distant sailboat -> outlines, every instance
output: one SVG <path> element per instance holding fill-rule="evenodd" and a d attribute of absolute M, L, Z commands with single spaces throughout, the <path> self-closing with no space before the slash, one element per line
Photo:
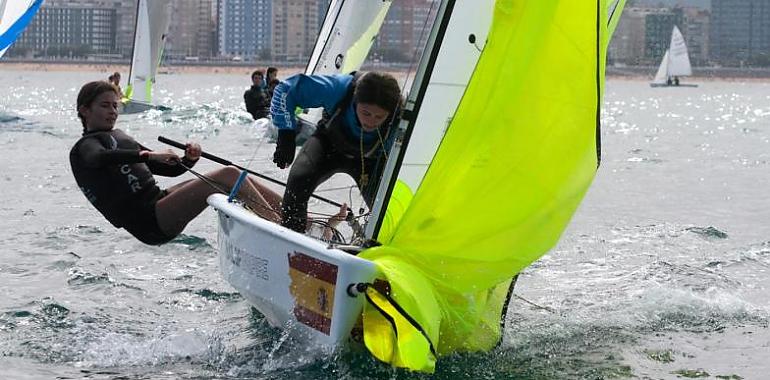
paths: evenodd
<path fill-rule="evenodd" d="M 136 25 L 130 72 L 123 102 L 122 114 L 127 114 L 143 112 L 150 109 L 156 109 L 167 110 L 167 107 L 152 104 L 152 92 L 156 79 L 157 70 L 162 56 L 163 46 L 168 28 L 170 16 L 170 0 L 138 0 L 137 4 Z"/>
<path fill-rule="evenodd" d="M 0 0 L 0 58 L 5 52 L 18 37 L 30 22 L 42 4 L 44 0 Z"/>
<path fill-rule="evenodd" d="M 678 78 L 692 75 L 691 66 L 687 49 L 683 36 L 677 26 L 674 26 L 671 38 L 670 47 L 666 51 L 664 55 L 654 79 L 650 84 L 653 87 L 665 87 L 669 86 L 692 87 L 698 87 L 694 84 L 682 84 Z"/>

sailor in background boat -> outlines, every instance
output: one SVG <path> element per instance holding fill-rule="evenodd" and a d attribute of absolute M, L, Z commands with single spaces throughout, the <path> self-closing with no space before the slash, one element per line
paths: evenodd
<path fill-rule="evenodd" d="M 121 88 L 120 85 L 121 76 L 119 72 L 114 72 L 113 74 L 108 77 L 108 81 L 116 86 L 118 90 L 121 100 L 124 96 Z"/>
<path fill-rule="evenodd" d="M 267 117 L 269 116 L 270 99 L 265 85 L 264 74 L 262 70 L 256 70 L 251 75 L 252 86 L 244 93 L 244 100 L 247 111 L 251 114 L 254 120 Z"/>
<path fill-rule="evenodd" d="M 213 171 L 162 190 L 157 185 L 153 175 L 176 177 L 182 174 L 195 164 L 201 155 L 201 147 L 196 143 L 188 143 L 183 158 L 170 151 L 151 151 L 120 130 L 114 128 L 118 113 L 119 96 L 117 88 L 109 82 L 98 81 L 85 84 L 77 96 L 77 112 L 83 126 L 83 136 L 72 148 L 70 154 L 71 167 L 77 183 L 88 200 L 116 227 L 125 229 L 135 237 L 146 244 L 159 245 L 168 242 L 181 233 L 187 224 L 207 207 L 206 198 L 215 192 L 228 192 L 236 181 L 240 173 L 235 167 L 227 167 Z M 260 216 L 275 222 L 279 221 L 280 200 L 278 196 L 252 178 L 248 178 L 240 188 L 239 197 Z"/>
<path fill-rule="evenodd" d="M 336 173 L 346 173 L 355 180 L 368 206 L 371 207 L 376 191 L 377 183 L 383 167 L 387 150 L 392 143 L 395 133 L 391 133 L 398 118 L 402 101 L 400 86 L 394 77 L 385 73 L 369 72 L 343 75 L 309 75 L 299 74 L 282 81 L 275 89 L 271 104 L 272 121 L 278 130 L 278 138 L 273 160 L 281 170 L 293 163 L 295 157 L 297 126 L 294 112 L 296 108 L 324 108 L 324 116 L 319 122 L 315 133 L 305 142 L 289 174 L 282 204 L 283 226 L 299 232 L 305 232 L 308 201 L 315 188 Z"/>
<path fill-rule="evenodd" d="M 266 77 L 264 82 L 264 86 L 267 92 L 270 99 L 272 99 L 274 89 L 280 81 L 277 79 L 278 69 L 274 67 L 268 67 L 266 73 Z"/>

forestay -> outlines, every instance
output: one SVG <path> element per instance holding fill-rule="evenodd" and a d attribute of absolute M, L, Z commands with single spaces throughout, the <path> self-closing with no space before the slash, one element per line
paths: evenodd
<path fill-rule="evenodd" d="M 389 299 L 371 287 L 365 291 L 369 300 L 363 316 L 365 344 L 375 357 L 397 366 L 426 371 L 434 370 L 436 356 L 460 350 L 489 350 L 500 338 L 499 319 L 507 283 L 519 272 L 554 246 L 592 181 L 600 160 L 600 112 L 607 44 L 626 1 L 564 1 L 560 2 L 497 0 L 486 44 L 451 120 L 444 118 L 416 127 L 446 131 L 421 181 L 409 183 L 417 191 L 390 232 L 373 235 L 384 245 L 364 251 L 358 256 L 375 262 L 390 286 Z M 468 22 L 467 14 L 458 12 L 466 2 L 444 1 L 441 6 L 451 14 L 432 34 L 437 36 L 454 22 Z M 438 78 L 440 51 L 434 51 L 436 61 L 423 71 Z M 388 212 L 393 199 L 400 209 L 406 203 L 390 194 L 384 195 L 390 202 L 383 202 Z M 397 161 L 395 173 L 399 178 L 410 171 Z M 470 39 L 466 34 L 461 41 L 444 40 L 440 45 L 469 43 Z M 412 180 L 406 174 L 403 181 L 386 180 L 391 188 Z M 426 108 L 417 115 L 406 114 L 407 119 L 419 120 Z M 425 97 L 423 103 L 434 102 L 433 97 Z"/>

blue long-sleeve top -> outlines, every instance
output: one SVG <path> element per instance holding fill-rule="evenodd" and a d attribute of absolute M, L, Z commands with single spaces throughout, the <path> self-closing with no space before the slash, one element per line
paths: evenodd
<path fill-rule="evenodd" d="M 270 109 L 273 123 L 278 129 L 297 129 L 294 111 L 297 107 L 304 108 L 324 108 L 327 113 L 332 114 L 338 104 L 346 95 L 354 75 L 348 74 L 322 75 L 313 75 L 297 74 L 283 81 L 275 87 Z M 343 111 L 344 123 L 351 137 L 356 140 L 360 138 L 362 131 L 364 142 L 368 143 L 377 138 L 377 131 L 366 132 L 362 130 L 355 111 L 355 102 L 351 101 L 350 105 Z"/>

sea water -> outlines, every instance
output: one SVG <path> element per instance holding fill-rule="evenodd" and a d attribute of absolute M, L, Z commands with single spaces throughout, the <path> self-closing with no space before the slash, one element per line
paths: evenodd
<path fill-rule="evenodd" d="M 602 110 L 602 164 L 592 186 L 557 247 L 522 273 L 509 309 L 505 336 L 501 347 L 489 353 L 456 355 L 440 359 L 434 379 L 688 378 L 763 379 L 770 373 L 770 294 L 770 196 L 770 83 L 706 80 L 697 88 L 649 88 L 645 80 L 609 80 Z M 68 152 L 82 131 L 74 107 L 77 91 L 84 82 L 107 77 L 101 72 L 37 72 L 0 70 L 0 189 L 0 379 L 88 378 L 93 379 L 206 379 L 210 378 L 305 379 L 429 378 L 380 364 L 363 351 L 353 350 L 322 358 L 267 323 L 221 278 L 218 268 L 215 213 L 209 209 L 191 223 L 181 237 L 162 247 L 147 247 L 111 225 L 80 194 L 69 169 Z M 288 173 L 270 162 L 274 146 L 243 109 L 242 94 L 249 84 L 246 71 L 243 76 L 212 74 L 160 75 L 156 103 L 171 107 L 171 112 L 152 111 L 119 119 L 118 126 L 152 149 L 167 149 L 156 140 L 160 134 L 179 141 L 198 140 L 205 150 L 283 181 Z M 357 206 L 362 203 L 348 178 L 337 175 L 319 194 Z M 202 161 L 196 168 L 203 172 L 217 168 L 217 164 Z M 159 179 L 165 187 L 192 176 L 188 174 L 176 179 Z"/>

